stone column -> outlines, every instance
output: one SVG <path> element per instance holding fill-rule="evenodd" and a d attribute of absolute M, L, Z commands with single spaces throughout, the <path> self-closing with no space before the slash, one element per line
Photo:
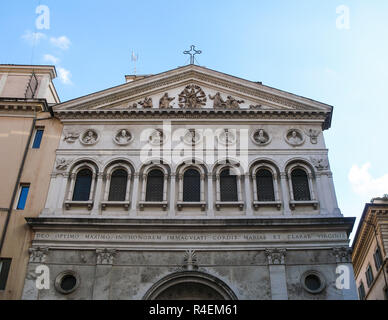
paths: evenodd
<path fill-rule="evenodd" d="M 175 174 L 171 174 L 170 182 L 169 207 L 169 214 L 167 214 L 171 217 L 174 217 L 176 212 L 175 211 L 176 205 L 175 201 L 176 191 L 176 176 Z M 179 191 L 180 189 L 181 179 L 181 175 L 179 175 Z M 180 194 L 178 198 L 180 202 L 181 201 L 179 197 L 180 197 Z"/>
<path fill-rule="evenodd" d="M 288 187 L 287 178 L 287 174 L 284 172 L 283 171 L 280 175 L 280 181 L 282 193 L 283 203 L 283 209 L 284 215 L 291 215 L 290 204 L 290 193 Z"/>
<path fill-rule="evenodd" d="M 342 291 L 344 301 L 345 300 L 359 300 L 356 285 L 354 272 L 352 263 L 351 258 L 351 254 L 352 250 L 348 247 L 334 247 L 333 250 L 333 254 L 336 258 L 336 269 L 337 281 L 340 283 L 334 285 L 339 285 L 343 286 Z M 345 285 L 348 284 L 348 287 Z"/>
<path fill-rule="evenodd" d="M 272 300 L 288 300 L 287 285 L 285 265 L 285 261 L 286 249 L 267 249 L 265 252 L 268 259 L 268 263 L 270 276 L 271 290 L 271 294 Z"/>
<path fill-rule="evenodd" d="M 116 254 L 116 250 L 112 249 L 96 249 L 96 260 L 97 258 L 96 265 L 95 274 L 93 288 L 93 300 L 109 300 L 109 295 L 111 283 L 111 280 L 110 280 L 112 268 L 114 262 L 114 258 Z"/>
<path fill-rule="evenodd" d="M 99 213 L 99 208 L 101 197 L 103 181 L 103 178 L 104 174 L 102 173 L 97 173 L 97 182 L 93 183 L 91 189 L 90 196 L 90 201 L 93 201 L 93 206 L 92 210 L 91 215 L 98 215 Z M 95 178 L 93 178 L 93 182 L 96 180 Z"/>
<path fill-rule="evenodd" d="M 139 194 L 139 189 L 138 191 L 139 185 L 140 176 L 138 172 L 137 171 L 134 175 L 134 181 L 132 194 L 131 205 L 131 209 L 130 216 L 136 216 L 137 207 L 137 203 Z"/>
<path fill-rule="evenodd" d="M 252 201 L 250 184 L 249 173 L 246 173 L 244 177 L 244 185 L 245 193 L 246 211 L 246 215 L 251 216 L 253 215 L 252 205 Z"/>
<path fill-rule="evenodd" d="M 213 177 L 211 173 L 208 173 L 207 177 L 208 179 L 208 216 L 210 217 L 214 217 L 214 190 Z"/>
<path fill-rule="evenodd" d="M 29 250 L 30 257 L 29 258 L 29 262 L 24 283 L 24 286 L 21 299 L 24 300 L 39 300 L 39 291 L 36 281 L 38 276 L 36 268 L 41 265 L 45 265 L 47 257 L 49 253 L 49 247 L 30 247 Z"/>

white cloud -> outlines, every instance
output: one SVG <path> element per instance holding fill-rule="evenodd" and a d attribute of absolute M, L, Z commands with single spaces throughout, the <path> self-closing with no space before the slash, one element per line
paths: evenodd
<path fill-rule="evenodd" d="M 63 84 L 70 85 L 72 84 L 71 77 L 71 72 L 68 70 L 62 67 L 58 67 L 58 74 L 59 78 Z"/>
<path fill-rule="evenodd" d="M 71 43 L 71 41 L 65 36 L 61 36 L 57 38 L 53 37 L 50 38 L 50 42 L 55 46 L 60 48 L 60 49 L 64 50 L 68 49 Z"/>
<path fill-rule="evenodd" d="M 46 35 L 44 33 L 38 32 L 32 32 L 29 30 L 27 30 L 21 37 L 31 45 L 37 45 L 40 41 L 41 40 L 46 39 Z"/>
<path fill-rule="evenodd" d="M 49 54 L 45 54 L 44 57 L 44 61 L 51 63 L 55 65 L 56 64 L 60 61 L 60 59 L 54 56 Z"/>
<path fill-rule="evenodd" d="M 364 198 L 368 201 L 375 197 L 380 197 L 388 193 L 388 173 L 380 177 L 376 178 L 372 177 L 369 171 L 371 165 L 369 162 L 359 167 L 357 165 L 353 165 L 349 173 L 348 178 L 352 186 L 353 191 L 358 195 Z"/>

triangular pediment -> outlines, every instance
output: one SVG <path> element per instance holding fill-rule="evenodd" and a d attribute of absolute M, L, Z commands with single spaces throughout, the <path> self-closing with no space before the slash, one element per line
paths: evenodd
<path fill-rule="evenodd" d="M 331 112 L 331 106 L 254 82 L 238 78 L 195 65 L 188 65 L 159 74 L 146 77 L 145 78 L 65 102 L 54 107 L 55 112 L 67 110 L 100 110 L 138 108 L 238 108 L 244 109 L 255 108 L 261 108 L 265 110 L 298 110 Z"/>

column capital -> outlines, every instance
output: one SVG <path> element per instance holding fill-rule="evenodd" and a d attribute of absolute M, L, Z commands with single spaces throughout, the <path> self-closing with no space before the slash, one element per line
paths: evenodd
<path fill-rule="evenodd" d="M 96 249 L 97 261 L 97 265 L 113 265 L 115 254 L 116 256 L 116 250 L 114 249 L 108 249 L 104 248 L 106 249 Z"/>
<path fill-rule="evenodd" d="M 286 249 L 282 248 L 275 248 L 273 249 L 266 249 L 265 252 L 266 255 L 268 260 L 268 264 L 271 265 L 284 265 L 285 263 Z"/>

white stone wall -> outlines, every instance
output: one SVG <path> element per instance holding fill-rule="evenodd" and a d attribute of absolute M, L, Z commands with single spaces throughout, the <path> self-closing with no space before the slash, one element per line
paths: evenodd
<path fill-rule="evenodd" d="M 328 163 L 328 151 L 325 146 L 323 133 L 319 124 L 314 123 L 249 121 L 213 121 L 207 120 L 162 122 L 157 120 L 147 122 L 107 121 L 86 123 L 74 121 L 65 124 L 61 140 L 57 152 L 57 163 L 53 169 L 52 178 L 44 215 L 88 215 L 146 217 L 171 217 L 182 216 L 217 217 L 240 216 L 248 217 L 261 216 L 314 216 L 318 215 L 333 216 L 341 215 L 338 207 L 330 168 L 318 167 L 314 159 Z M 183 208 L 178 212 L 176 205 L 178 200 L 179 186 L 177 171 L 182 162 L 191 158 L 195 158 L 205 170 L 204 187 L 206 210 L 198 208 Z M 156 161 L 164 159 L 168 175 L 166 183 L 168 207 L 164 210 L 160 208 L 139 208 L 143 187 L 142 170 L 150 160 Z M 218 210 L 215 206 L 217 195 L 216 171 L 218 162 L 226 158 L 239 163 L 241 196 L 244 205 L 243 209 L 223 207 Z M 131 168 L 130 195 L 130 208 L 110 207 L 102 211 L 101 206 L 106 189 L 106 172 L 114 161 L 121 161 Z M 95 164 L 96 172 L 92 208 L 74 206 L 67 210 L 64 205 L 71 187 L 71 176 L 74 167 L 85 160 Z M 255 210 L 252 205 L 254 198 L 254 185 L 251 172 L 253 166 L 263 161 L 272 165 L 277 172 L 276 183 L 281 204 L 280 210 L 274 206 L 263 206 Z M 289 204 L 291 194 L 287 168 L 290 163 L 303 163 L 311 172 L 311 192 L 318 204 L 316 208 L 310 204 L 296 206 L 294 210 Z M 152 129 L 162 129 L 167 135 L 167 141 L 162 147 L 163 153 L 148 143 L 147 139 Z M 193 153 L 191 147 L 179 139 L 188 129 L 193 129 L 205 136 L 195 148 Z M 224 144 L 218 142 L 218 135 L 226 128 L 237 134 L 237 142 L 226 148 Z M 302 133 L 304 141 L 301 145 L 293 146 L 286 142 L 285 135 L 289 129 L 297 129 Z M 113 138 L 121 128 L 128 130 L 134 139 L 126 146 L 116 144 Z M 254 143 L 251 137 L 257 129 L 263 129 L 270 136 L 270 143 L 261 146 Z M 98 142 L 92 145 L 86 145 L 80 142 L 84 132 L 92 128 L 98 135 Z M 315 144 L 307 134 L 310 129 L 320 132 Z M 73 142 L 65 138 L 70 132 L 78 136 Z M 56 167 L 61 161 L 66 164 L 61 167 Z M 155 148 L 147 155 L 146 149 Z M 167 154 L 173 149 L 173 155 Z"/>

